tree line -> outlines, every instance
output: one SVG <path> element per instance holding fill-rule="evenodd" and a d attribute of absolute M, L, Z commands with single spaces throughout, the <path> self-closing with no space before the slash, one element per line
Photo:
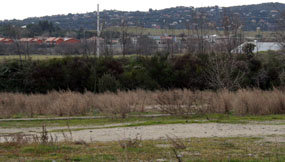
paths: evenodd
<path fill-rule="evenodd" d="M 262 55 L 246 54 L 231 56 L 224 54 L 206 54 L 177 56 L 173 57 L 159 55 L 150 57 L 140 56 L 112 58 L 113 57 L 102 57 L 98 58 L 92 57 L 68 57 L 61 59 L 55 59 L 38 61 L 24 60 L 21 62 L 13 60 L 2 61 L 0 65 L 0 92 L 45 93 L 54 90 L 69 90 L 81 92 L 90 91 L 97 93 L 109 91 L 141 89 L 152 90 L 174 89 L 179 88 L 184 89 L 201 90 L 210 89 L 214 90 L 225 89 L 236 90 L 240 88 L 259 88 L 267 90 L 272 88 L 285 86 L 285 68 L 284 63 L 285 59 L 284 55 L 276 53 L 260 54 Z"/>

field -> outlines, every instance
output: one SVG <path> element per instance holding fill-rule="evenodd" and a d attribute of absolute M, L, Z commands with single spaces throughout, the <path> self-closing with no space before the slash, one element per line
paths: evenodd
<path fill-rule="evenodd" d="M 151 28 L 133 27 L 128 27 L 127 32 L 131 34 L 138 35 L 142 34 L 143 35 L 149 35 L 158 36 L 165 35 L 165 34 L 178 36 L 182 34 L 183 34 L 187 35 L 188 33 L 193 34 L 191 33 L 195 33 L 195 31 L 191 30 L 188 31 L 187 29 L 157 29 Z M 244 35 L 247 37 L 255 37 L 257 34 L 257 32 L 253 31 L 244 31 Z M 109 31 L 115 31 L 120 32 L 123 30 L 119 27 L 111 27 L 104 30 Z M 205 33 L 215 35 L 213 34 L 218 34 L 222 31 L 210 30 L 205 30 Z M 272 32 L 268 32 L 264 31 L 265 32 L 262 32 L 263 37 L 272 37 Z"/>
<path fill-rule="evenodd" d="M 285 158 L 285 135 L 284 137 L 285 121 L 284 115 L 250 116 L 239 116 L 215 114 L 209 115 L 194 115 L 187 118 L 171 116 L 151 117 L 135 116 L 124 119 L 119 118 L 81 119 L 57 120 L 44 120 L 24 121 L 20 119 L 16 121 L 0 121 L 0 153 L 0 161 L 49 161 L 53 160 L 62 161 L 135 161 L 139 160 L 150 161 L 260 161 L 283 161 Z M 263 134 L 259 134 L 260 130 Z"/>
<path fill-rule="evenodd" d="M 85 57 L 82 55 L 46 55 L 34 54 L 32 55 L 28 55 L 30 56 L 25 58 L 24 54 L 23 56 L 22 54 L 22 59 L 25 60 L 25 59 L 28 60 L 42 60 L 57 59 L 61 59 L 65 57 Z M 0 61 L 9 60 L 20 60 L 20 56 L 18 55 L 0 55 Z M 129 54 L 124 57 L 130 58 L 128 57 L 134 57 L 139 55 L 136 54 Z M 115 55 L 112 57 L 117 58 L 123 57 L 123 55 Z M 94 55 L 88 55 L 88 57 L 94 57 Z M 180 54 L 175 54 L 178 55 L 182 55 Z"/>
<path fill-rule="evenodd" d="M 37 91 L 33 93 L 20 92 L 16 85 L 24 83 L 33 83 L 24 85 L 34 86 L 37 80 L 44 83 L 37 88 L 45 88 L 49 83 L 57 85 L 63 83 L 61 76 L 66 76 L 67 81 L 71 80 L 75 88 L 82 83 L 77 81 L 84 81 L 89 77 L 81 77 L 94 64 L 94 60 L 90 61 L 82 58 L 66 58 L 54 60 L 44 61 L 37 68 L 33 65 L 28 68 L 22 68 L 24 73 L 12 71 L 22 66 L 17 61 L 9 63 L 4 61 L 1 73 L 3 82 L 1 86 L 16 86 L 13 91 L 0 93 L 0 161 L 139 161 L 273 161 L 285 161 L 285 93 L 283 87 L 264 90 L 250 88 L 231 91 L 225 89 L 213 90 L 193 91 L 189 89 L 165 89 L 161 88 L 150 90 L 135 88 L 131 90 L 118 89 L 113 92 L 103 89 L 97 93 L 85 89 L 81 93 L 69 90 L 70 86 L 65 90 L 54 91 L 52 87 L 46 93 Z M 117 70 L 116 61 L 103 58 L 96 66 L 100 72 L 107 67 Z M 135 69 L 141 72 L 139 66 L 131 66 L 125 64 L 126 75 L 133 74 L 140 74 L 131 70 Z M 32 55 L 32 60 L 42 60 L 56 58 L 61 58 L 65 56 L 46 56 Z M 153 61 L 144 66 L 164 67 L 157 63 L 149 57 L 144 57 Z M 146 79 L 148 75 L 138 75 L 140 85 Z M 1 60 L 17 59 L 18 56 L 2 56 Z M 32 75 L 25 71 L 33 68 L 39 72 Z M 100 86 L 111 81 L 107 76 L 103 82 L 101 81 Z M 272 60 L 266 57 L 262 57 L 263 63 Z M 118 80 L 114 79 L 115 84 L 106 85 L 108 87 L 115 85 Z M 22 65 L 31 65 L 28 61 Z M 77 72 L 80 67 L 87 67 Z M 8 77 L 10 82 L 4 83 Z M 136 82 L 127 82 L 128 85 Z M 154 76 L 159 75 L 159 70 Z M 167 79 L 168 73 L 164 73 Z M 77 64 L 66 64 L 72 62 Z M 20 88 L 29 86 L 18 86 Z M 68 65 L 64 69 L 63 65 Z M 69 74 L 67 70 L 72 70 Z M 54 73 L 58 75 L 50 75 Z"/>
<path fill-rule="evenodd" d="M 194 138 L 179 140 L 152 140 L 142 141 L 138 140 L 132 144 L 127 144 L 127 141 L 113 142 L 103 142 L 85 143 L 81 141 L 73 142 L 42 144 L 27 144 L 21 145 L 14 143 L 0 144 L 0 161 L 48 161 L 52 160 L 63 161 L 139 161 L 191 161 L 281 161 L 285 160 L 284 152 L 285 150 L 284 144 L 280 143 L 266 141 L 260 138 L 240 137 L 242 138 Z"/>
<path fill-rule="evenodd" d="M 65 56 L 61 55 L 30 55 L 28 59 L 27 57 L 26 59 L 37 60 L 43 60 L 57 58 L 62 58 Z M 9 60 L 20 59 L 20 56 L 18 55 L 0 55 L 0 59 L 1 61 L 4 60 Z M 25 59 L 25 56 L 22 55 L 22 59 Z"/>
<path fill-rule="evenodd" d="M 145 161 L 285 161 L 285 138 L 284 91 L 275 89 L 271 91 L 252 90 L 248 89 L 235 92 L 225 91 L 213 92 L 209 91 L 195 92 L 188 90 L 150 91 L 139 90 L 133 91 L 112 93 L 108 92 L 99 94 L 87 92 L 83 94 L 68 91 L 64 92 L 51 92 L 47 94 L 26 94 L 4 93 L 0 94 L 0 108 L 1 112 L 0 127 L 0 161 L 134 161 L 140 160 Z"/>

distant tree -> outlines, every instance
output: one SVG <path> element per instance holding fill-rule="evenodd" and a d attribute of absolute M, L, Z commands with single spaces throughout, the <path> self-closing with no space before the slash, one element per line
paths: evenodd
<path fill-rule="evenodd" d="M 103 54 L 107 56 L 107 55 L 111 56 L 109 55 L 113 55 L 113 32 L 106 32 L 103 36 L 104 41 L 103 46 Z"/>
<path fill-rule="evenodd" d="M 131 49 L 129 49 L 131 41 L 130 40 L 129 29 L 128 22 L 126 18 L 125 18 L 121 20 L 120 29 L 120 41 L 122 48 L 122 52 L 123 56 L 124 56 L 129 53 L 129 50 Z"/>
<path fill-rule="evenodd" d="M 82 27 L 77 31 L 77 35 L 76 38 L 79 39 L 86 39 L 85 31 Z"/>
<path fill-rule="evenodd" d="M 1 32 L 4 37 L 6 37 L 16 39 L 20 37 L 22 33 L 21 30 L 22 29 L 18 26 L 13 25 L 9 24 L 5 25 L 4 24 L 1 28 Z"/>
<path fill-rule="evenodd" d="M 251 43 L 248 43 L 244 45 L 242 49 L 243 53 L 247 55 L 252 55 L 254 50 L 256 46 L 257 45 L 255 45 Z"/>
<path fill-rule="evenodd" d="M 283 11 L 279 10 L 280 16 L 278 20 L 277 21 L 277 26 L 276 26 L 277 28 L 275 34 L 276 41 L 279 42 L 283 49 L 285 49 L 285 10 Z"/>
<path fill-rule="evenodd" d="M 230 54 L 232 50 L 242 43 L 243 43 L 243 34 L 242 27 L 243 25 L 239 16 L 239 15 L 233 13 L 227 9 L 223 9 L 221 24 L 222 24 L 222 34 L 224 38 L 222 42 L 224 48 L 226 52 L 226 53 Z"/>
<path fill-rule="evenodd" d="M 28 36 L 31 37 L 44 35 L 44 34 L 49 36 L 50 35 L 57 35 L 59 34 L 61 29 L 59 27 L 55 26 L 54 25 L 52 22 L 46 21 L 39 21 L 38 24 L 31 24 L 27 25 Z"/>
<path fill-rule="evenodd" d="M 38 26 L 39 24 L 40 29 L 43 31 L 48 31 L 50 33 L 54 32 L 56 29 L 53 24 L 52 22 L 44 21 L 39 21 Z"/>
<path fill-rule="evenodd" d="M 188 31 L 187 36 L 188 34 L 187 43 L 187 47 L 189 52 L 192 53 L 206 53 L 208 43 L 205 38 L 209 33 L 209 31 L 211 27 L 208 20 L 207 13 L 206 13 L 202 11 L 195 11 L 193 17 L 190 21 L 186 23 L 186 26 Z"/>
<path fill-rule="evenodd" d="M 236 90 L 240 88 L 243 81 L 244 81 L 246 72 L 239 66 L 243 63 L 239 61 L 238 61 L 235 56 L 231 57 L 233 56 L 226 54 L 218 53 L 216 54 L 212 54 L 209 56 L 209 60 L 207 63 L 208 68 L 207 69 L 205 73 L 205 78 L 207 81 L 210 87 L 216 89 L 223 89 Z"/>
<path fill-rule="evenodd" d="M 138 38 L 138 43 L 137 41 L 138 49 L 139 54 L 146 55 L 146 54 L 149 55 L 155 53 L 157 50 L 157 45 L 155 41 L 147 36 L 142 36 Z"/>
<path fill-rule="evenodd" d="M 6 46 L 4 44 L 0 43 L 0 55 L 2 55 L 6 54 Z"/>

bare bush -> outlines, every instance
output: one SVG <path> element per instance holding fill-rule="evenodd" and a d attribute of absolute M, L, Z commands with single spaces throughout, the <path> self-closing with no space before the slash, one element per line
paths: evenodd
<path fill-rule="evenodd" d="M 179 150 L 185 150 L 187 148 L 182 139 L 177 138 L 179 137 L 174 137 L 174 138 L 167 135 L 167 138 L 170 143 L 171 143 L 173 152 L 174 152 L 175 156 L 178 161 L 178 162 L 182 162 L 182 155 Z"/>
<path fill-rule="evenodd" d="M 135 148 L 139 147 L 141 145 L 142 141 L 141 136 L 140 138 L 138 133 L 135 138 L 131 139 L 133 138 L 129 138 L 125 140 L 121 140 L 119 141 L 119 145 L 120 145 L 122 149 Z"/>
<path fill-rule="evenodd" d="M 231 100 L 235 98 L 235 93 L 227 90 L 223 90 L 215 93 L 211 92 L 208 92 L 210 93 L 204 95 L 204 97 L 208 96 L 210 103 L 210 108 L 211 112 L 216 113 L 223 113 L 228 114 L 233 112 L 233 100 Z"/>
<path fill-rule="evenodd" d="M 39 133 L 41 134 L 27 134 L 19 133 L 3 135 L 0 135 L 0 143 L 11 146 L 19 146 L 27 144 L 38 144 L 49 145 L 53 145 L 57 143 L 58 141 L 57 136 L 53 136 L 53 135 L 48 133 L 46 126 L 47 125 L 43 125 L 42 128 L 42 132 Z"/>
<path fill-rule="evenodd" d="M 1 113 L 0 117 L 4 118 L 8 118 L 17 115 L 30 117 L 34 117 L 34 115 L 48 115 L 65 116 L 84 115 L 90 112 L 90 108 L 91 108 L 90 104 L 88 96 L 78 93 L 68 91 L 66 92 L 51 92 L 46 95 L 40 94 L 36 94 L 28 95 L 24 94 L 0 93 L 0 107 Z"/>
<path fill-rule="evenodd" d="M 203 103 L 203 97 L 202 97 L 200 92 L 194 92 L 187 90 L 174 90 L 172 91 L 158 92 L 156 100 L 158 105 L 158 109 L 162 112 L 174 115 L 185 116 L 187 116 L 199 113 L 205 113 L 208 106 L 204 101 Z"/>
<path fill-rule="evenodd" d="M 237 98 L 235 104 L 234 102 L 234 106 L 237 112 L 235 113 L 244 115 L 247 114 L 259 115 L 274 114 L 281 114 L 285 113 L 285 93 L 278 90 L 271 91 L 253 90 L 251 91 L 241 90 L 237 92 Z"/>
<path fill-rule="evenodd" d="M 240 90 L 236 92 L 232 92 L 225 90 L 219 92 L 215 95 L 214 95 L 210 105 L 211 106 L 211 110 L 213 110 L 217 113 L 229 113 L 241 115 L 256 115 L 277 114 L 281 114 L 285 113 L 284 109 L 285 95 L 281 90 L 265 91 L 255 89 L 253 90 Z"/>
<path fill-rule="evenodd" d="M 88 99 L 86 95 L 74 92 L 66 91 L 68 92 L 56 94 L 58 92 L 53 92 L 53 95 L 57 96 L 57 99 L 47 107 L 48 111 L 49 111 L 48 114 L 54 114 L 54 113 L 59 116 L 68 116 L 83 115 L 88 114 L 89 111 L 90 113 L 90 105 L 88 105 Z"/>
<path fill-rule="evenodd" d="M 108 92 L 97 96 L 97 103 L 95 107 L 99 109 L 101 112 L 115 116 L 119 115 L 123 118 L 126 118 L 128 113 L 132 112 L 133 110 L 133 105 L 135 105 L 135 99 L 134 101 L 132 94 L 131 96 L 129 92 L 122 92 L 120 91 L 116 93 L 117 94 Z"/>
<path fill-rule="evenodd" d="M 178 138 L 179 137 L 171 137 L 167 135 L 168 136 L 166 136 L 168 140 L 171 144 L 173 148 L 178 149 L 183 149 L 181 150 L 186 149 L 186 146 L 183 140 Z"/>
<path fill-rule="evenodd" d="M 15 133 L 17 134 L 1 135 L 0 138 L 0 142 L 10 146 L 16 146 L 23 145 L 29 143 L 30 140 L 33 139 L 30 135 L 26 135 L 21 133 Z"/>

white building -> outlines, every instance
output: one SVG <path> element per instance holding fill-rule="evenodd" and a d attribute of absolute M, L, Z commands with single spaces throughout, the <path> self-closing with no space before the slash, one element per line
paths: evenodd
<path fill-rule="evenodd" d="M 282 50 L 282 45 L 280 43 L 276 42 L 259 42 L 256 41 L 252 42 L 246 42 L 237 47 L 236 49 L 232 50 L 232 53 L 243 53 L 243 48 L 246 44 L 250 43 L 255 45 L 255 47 L 253 51 L 253 53 L 263 52 L 268 51 L 278 51 Z"/>

